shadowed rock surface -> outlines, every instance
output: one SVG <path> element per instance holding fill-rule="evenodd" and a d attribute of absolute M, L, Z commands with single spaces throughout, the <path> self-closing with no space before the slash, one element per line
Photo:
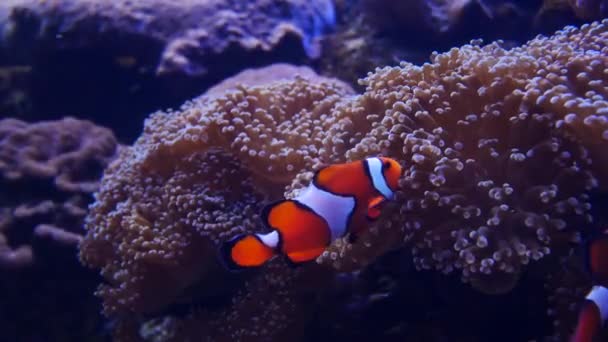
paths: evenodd
<path fill-rule="evenodd" d="M 99 123 L 112 128 L 121 139 L 131 140 L 141 131 L 142 121 L 146 114 L 159 108 L 175 106 L 201 92 L 207 87 L 247 67 L 258 66 L 278 61 L 303 62 L 319 57 L 320 53 L 319 38 L 333 26 L 334 10 L 331 0 L 264 0 L 258 1 L 202 0 L 174 1 L 168 0 L 120 1 L 87 0 L 63 1 L 6 0 L 0 3 L 0 65 L 30 65 L 32 69 L 29 93 L 32 109 L 27 113 L 29 119 L 51 118 L 60 113 L 94 119 Z"/>

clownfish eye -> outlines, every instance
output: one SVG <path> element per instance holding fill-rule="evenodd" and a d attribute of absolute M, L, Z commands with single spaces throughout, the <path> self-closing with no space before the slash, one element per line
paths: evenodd
<path fill-rule="evenodd" d="M 385 169 L 385 170 L 390 168 L 391 167 L 391 163 L 387 161 L 386 160 L 383 164 L 383 169 Z"/>

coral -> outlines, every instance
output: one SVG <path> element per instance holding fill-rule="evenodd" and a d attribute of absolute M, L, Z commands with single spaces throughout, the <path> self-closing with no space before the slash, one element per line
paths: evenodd
<path fill-rule="evenodd" d="M 81 245 L 81 259 L 87 266 L 100 269 L 107 282 L 100 286 L 99 293 L 103 300 L 105 314 L 112 316 L 162 312 L 194 289 L 200 295 L 216 289 L 221 294 L 211 297 L 223 304 L 210 304 L 204 298 L 200 316 L 215 322 L 205 336 L 228 336 L 245 333 L 266 336 L 284 333 L 283 329 L 271 329 L 266 324 L 287 328 L 286 320 L 292 322 L 294 300 L 290 294 L 295 273 L 288 270 L 282 261 L 259 274 L 240 276 L 225 274 L 217 260 L 216 245 L 238 233 L 260 231 L 259 212 L 269 199 L 280 197 L 285 186 L 301 169 L 312 169 L 313 164 L 320 163 L 319 155 L 326 139 L 339 139 L 349 133 L 350 119 L 341 120 L 344 132 L 329 128 L 338 121 L 328 117 L 329 111 L 335 104 L 352 93 L 350 88 L 342 83 L 315 75 L 308 69 L 277 65 L 239 75 L 210 93 L 185 104 L 178 113 L 173 111 L 154 113 L 146 123 L 143 135 L 106 169 L 100 190 L 87 218 L 87 234 Z M 261 324 L 240 326 L 243 317 L 247 317 L 254 312 L 256 317 L 272 317 Z M 270 75 L 277 80 L 258 86 L 254 85 Z M 239 284 L 235 290 L 226 285 L 232 282 Z M 189 319 L 201 325 L 202 317 Z"/>
<path fill-rule="evenodd" d="M 588 272 L 584 270 L 584 259 L 579 255 L 574 254 L 571 256 L 560 258 L 559 266 L 551 270 L 547 277 L 545 286 L 547 293 L 549 305 L 547 312 L 549 316 L 552 320 L 553 330 L 552 338 L 556 341 L 562 341 L 567 340 L 573 333 L 577 322 L 579 311 L 584 300 L 592 285 Z"/>
<path fill-rule="evenodd" d="M 388 1 L 360 0 L 366 16 L 373 27 L 380 31 L 397 37 L 402 36 L 401 40 L 416 41 L 424 45 L 433 42 L 435 47 L 440 41 L 454 47 L 454 42 L 461 42 L 473 38 L 514 40 L 522 42 L 532 37 L 533 33 L 552 31 L 567 24 L 575 24 L 579 23 L 572 15 L 552 18 L 544 18 L 545 12 L 553 11 L 571 13 L 571 9 L 566 0 L 528 1 L 456 0 L 417 0 L 404 2 Z M 416 34 L 403 37 L 403 32 L 411 32 Z"/>
<path fill-rule="evenodd" d="M 371 0 L 345 0 L 336 2 L 337 23 L 336 30 L 328 34 L 323 41 L 323 54 L 318 66 L 323 72 L 356 84 L 357 79 L 364 77 L 369 70 L 403 61 L 419 64 L 426 62 L 430 53 L 437 50 L 442 51 L 466 43 L 472 39 L 481 39 L 485 41 L 504 40 L 504 46 L 519 46 L 539 33 L 551 33 L 569 24 L 581 25 L 585 20 L 576 18 L 568 0 L 526 1 L 460 0 L 423 0 L 401 1 Z"/>
<path fill-rule="evenodd" d="M 13 119 L 0 120 L 0 184 L 9 196 L 3 196 L 0 200 L 0 265 L 4 268 L 22 268 L 35 262 L 36 254 L 30 246 L 34 240 L 50 240 L 61 245 L 76 247 L 82 236 L 82 226 L 87 206 L 92 199 L 92 194 L 97 188 L 102 171 L 114 156 L 118 145 L 112 133 L 107 129 L 96 126 L 89 122 L 67 118 L 62 120 L 32 124 Z"/>
<path fill-rule="evenodd" d="M 325 81 L 339 84 L 346 89 L 351 89 L 348 85 L 335 79 L 325 78 L 319 75 L 312 69 L 306 66 L 299 66 L 283 63 L 277 63 L 258 69 L 247 69 L 232 77 L 227 78 L 210 88 L 205 93 L 206 96 L 222 95 L 223 92 L 238 88 L 239 85 L 244 86 L 261 86 L 276 81 L 293 79 L 295 75 L 310 79 L 316 79 L 320 82 Z"/>
<path fill-rule="evenodd" d="M 397 64 L 400 60 L 406 60 L 415 63 L 422 63 L 427 60 L 430 52 L 426 49 L 413 46 L 409 40 L 410 36 L 408 34 L 408 42 L 400 42 L 379 33 L 374 21 L 369 20 L 367 11 L 358 0 L 336 1 L 337 24 L 336 30 L 328 34 L 322 41 L 322 55 L 318 63 L 318 67 L 323 73 L 347 81 L 356 87 L 358 79 L 364 76 L 368 71 L 380 66 Z"/>
<path fill-rule="evenodd" d="M 307 56 L 314 58 L 320 54 L 318 43 L 319 36 L 333 24 L 334 12 L 332 2 L 323 0 L 305 1 L 293 0 L 285 1 L 267 0 L 243 3 L 238 1 L 196 0 L 183 1 L 178 4 L 168 0 L 149 0 L 134 2 L 122 0 L 109 3 L 95 0 L 79 1 L 60 1 L 44 2 L 29 0 L 9 0 L 3 2 L 0 8 L 0 27 L 5 40 L 3 45 L 5 49 L 15 48 L 7 59 L 17 56 L 28 56 L 38 47 L 44 47 L 44 42 L 59 36 L 61 40 L 55 48 L 69 48 L 96 43 L 92 38 L 117 33 L 126 36 L 146 36 L 164 47 L 157 65 L 157 72 L 176 72 L 188 74 L 203 74 L 209 72 L 210 56 L 226 54 L 231 47 L 245 51 L 254 50 L 270 51 L 287 39 L 296 39 Z M 123 63 L 129 63 L 127 59 L 123 59 Z"/>
<path fill-rule="evenodd" d="M 604 0 L 568 0 L 569 4 L 572 8 L 578 17 L 588 19 L 599 19 L 608 16 L 608 1 Z M 546 2 L 556 1 L 554 0 L 546 0 Z"/>
<path fill-rule="evenodd" d="M 607 146 L 604 137 L 607 57 L 606 48 L 608 21 L 560 31 L 550 38 L 539 37 L 518 48 L 506 49 L 498 42 L 483 46 L 475 43 L 431 56 L 431 62 L 419 67 L 408 63 L 376 70 L 361 81 L 366 91 L 357 97 L 341 83 L 314 76 L 285 78 L 276 82 L 236 84 L 190 101 L 178 111 L 157 112 L 147 120 L 142 136 L 109 167 L 87 221 L 87 234 L 81 246 L 82 262 L 101 271 L 107 282 L 99 288 L 107 315 L 149 313 L 170 307 L 189 289 L 223 283 L 215 256 L 215 246 L 238 233 L 259 231 L 258 213 L 266 200 L 294 195 L 311 180 L 313 171 L 327 164 L 382 154 L 400 160 L 405 169 L 395 203 L 387 205 L 385 213 L 355 245 L 339 240 L 317 260 L 341 270 L 359 268 L 392 248 L 411 248 L 416 268 L 456 274 L 483 292 L 506 292 L 516 285 L 525 265 L 569 252 L 592 222 L 590 192 L 608 182 L 599 151 Z M 254 283 L 277 272 L 278 284 L 286 285 L 291 274 L 281 262 L 274 271 L 263 269 L 245 280 Z M 229 306 L 225 303 L 211 315 L 215 318 Z M 248 304 L 234 312 L 257 311 Z M 227 290 L 223 298 L 237 298 L 236 292 Z M 211 311 L 209 302 L 202 307 L 204 317 Z M 209 336 L 224 336 L 221 331 L 208 331 Z M 243 293 L 258 293 L 255 286 Z M 272 310 L 287 310 L 282 304 Z M 244 279 L 233 279 L 239 285 Z"/>
<path fill-rule="evenodd" d="M 275 260 L 265 269 L 263 274 L 245 282 L 240 289 L 233 294 L 231 302 L 217 309 L 199 304 L 198 308 L 192 309 L 191 313 L 184 317 L 169 315 L 147 321 L 138 328 L 138 335 L 146 341 L 154 340 L 169 341 L 186 341 L 201 335 L 204 340 L 215 341 L 278 341 L 297 340 L 301 338 L 304 326 L 308 321 L 311 311 L 318 303 L 317 292 L 324 287 L 326 273 L 316 268 L 287 270 Z"/>
<path fill-rule="evenodd" d="M 0 116 L 6 116 L 6 113 L 12 113 L 17 117 L 23 116 L 25 114 L 31 109 L 31 102 L 28 96 L 28 90 L 27 92 L 29 77 L 32 71 L 30 66 L 4 66 L 0 68 Z"/>
<path fill-rule="evenodd" d="M 584 26 L 580 29 L 568 28 L 549 38 L 540 37 L 521 47 L 508 50 L 495 43 L 486 46 L 468 45 L 432 56 L 432 62 L 419 67 L 406 63 L 398 67 L 378 69 L 363 80 L 367 91 L 349 105 L 364 108 L 370 131 L 353 149 L 346 152 L 346 159 L 356 159 L 372 154 L 380 153 L 401 159 L 406 169 L 398 199 L 399 208 L 370 230 L 379 234 L 353 246 L 341 240 L 319 259 L 342 267 L 352 267 L 395 246 L 400 230 L 407 246 L 412 245 L 415 263 L 419 269 L 433 269 L 446 273 L 459 270 L 465 280 L 482 290 L 493 290 L 491 279 L 517 277 L 522 266 L 555 252 L 559 254 L 578 241 L 578 233 L 591 222 L 589 192 L 607 181 L 601 154 L 593 153 L 607 147 L 603 135 L 606 113 L 606 46 L 608 21 Z"/>
<path fill-rule="evenodd" d="M 145 0 L 141 1 L 69 0 L 49 1 L 27 0 L 0 1 L 0 65 L 24 65 L 31 67 L 22 92 L 12 94 L 18 96 L 7 105 L 19 101 L 26 106 L 20 118 L 32 121 L 58 119 L 52 112 L 94 118 L 96 123 L 109 127 L 123 141 L 132 143 L 141 131 L 141 123 L 149 113 L 160 108 L 174 107 L 200 94 L 202 90 L 246 68 L 266 65 L 275 62 L 305 63 L 315 59 L 320 53 L 319 39 L 325 31 L 330 30 L 334 21 L 334 9 L 331 0 L 261 0 L 257 1 L 223 0 Z"/>
<path fill-rule="evenodd" d="M 317 308 L 314 321 L 308 329 L 307 341 L 323 340 L 434 341 L 491 341 L 495 340 L 514 341 L 543 340 L 542 337 L 550 333 L 547 324 L 543 324 L 546 316 L 542 281 L 525 276 L 510 293 L 490 296 L 483 294 L 462 283 L 457 276 L 445 276 L 432 271 L 417 271 L 413 265 L 411 253 L 404 248 L 386 253 L 358 272 L 340 273 Z"/>
<path fill-rule="evenodd" d="M 97 300 L 92 295 L 98 277 L 80 266 L 76 257 L 76 246 L 80 241 L 84 232 L 83 223 L 88 204 L 93 200 L 92 192 L 96 190 L 103 170 L 114 156 L 118 146 L 112 132 L 89 122 L 67 118 L 62 120 L 35 123 L 31 124 L 13 119 L 0 120 L 0 210 L 0 291 L 4 294 L 0 306 L 0 328 L 3 332 L 2 340 L 47 341 L 103 341 L 98 328 L 101 322 Z"/>
<path fill-rule="evenodd" d="M 399 2 L 387 0 L 362 0 L 362 4 L 371 20 L 383 30 L 405 30 L 432 36 L 443 34 L 454 29 L 454 26 L 458 24 L 464 11 L 467 7 L 480 6 L 479 1 L 469 0 L 419 0 L 403 2 Z"/>

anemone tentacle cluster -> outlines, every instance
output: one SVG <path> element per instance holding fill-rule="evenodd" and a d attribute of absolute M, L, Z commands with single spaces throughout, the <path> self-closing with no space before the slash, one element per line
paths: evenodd
<path fill-rule="evenodd" d="M 404 62 L 400 66 L 378 69 L 362 81 L 367 90 L 349 105 L 354 108 L 363 107 L 370 129 L 361 141 L 346 153 L 348 160 L 378 153 L 400 158 L 406 168 L 399 196 L 399 208 L 371 231 L 401 231 L 405 243 L 412 246 L 416 265 L 421 269 L 435 269 L 446 274 L 458 269 L 464 278 L 480 288 L 487 288 L 480 279 L 493 274 L 511 274 L 516 277 L 522 266 L 546 256 L 556 249 L 566 249 L 577 241 L 579 232 L 588 228 L 591 223 L 589 193 L 607 181 L 601 150 L 606 148 L 607 116 L 608 22 L 584 25 L 581 29 L 567 28 L 549 38 L 539 37 L 524 46 L 508 50 L 501 47 L 499 41 L 485 46 L 472 44 L 431 56 L 431 62 L 419 67 Z M 364 243 L 351 246 L 344 241 L 319 259 L 336 265 L 358 263 L 365 248 L 386 245 L 384 233 Z"/>
<path fill-rule="evenodd" d="M 214 255 L 216 246 L 238 233 L 261 230 L 257 217 L 262 205 L 271 198 L 294 195 L 320 166 L 380 154 L 398 159 L 405 168 L 396 201 L 355 245 L 339 239 L 317 261 L 343 270 L 364 265 L 391 248 L 412 248 L 415 266 L 447 273 L 456 272 L 482 291 L 508 291 L 526 264 L 568 251 L 592 223 L 590 192 L 608 183 L 601 151 L 607 147 L 608 20 L 576 28 L 567 28 L 548 38 L 538 37 L 520 48 L 504 49 L 499 41 L 482 47 L 478 42 L 431 56 L 431 62 L 419 67 L 408 63 L 375 70 L 360 82 L 367 88 L 360 96 L 339 82 L 313 75 L 234 85 L 197 98 L 175 111 L 160 112 L 149 117 L 142 136 L 108 168 L 87 221 L 88 233 L 81 247 L 82 262 L 101 271 L 108 282 L 99 288 L 107 314 L 155 312 L 176 301 L 182 292 L 198 283 L 212 283 L 219 269 Z M 277 284 L 288 286 L 292 271 L 276 266 Z M 254 333 L 266 337 L 279 333 L 264 323 Z M 223 316 L 231 305 L 225 305 L 211 316 Z M 263 268 L 249 282 L 268 276 Z M 505 283 L 501 289 L 491 286 L 497 278 Z M 239 316 L 252 308 L 234 309 Z M 281 310 L 286 307 L 279 305 L 266 310 Z"/>
<path fill-rule="evenodd" d="M 216 246 L 239 233 L 263 230 L 258 218 L 263 205 L 272 197 L 279 197 L 288 181 L 300 171 L 321 162 L 320 157 L 324 139 L 338 139 L 347 133 L 329 129 L 338 121 L 344 128 L 349 127 L 349 118 L 330 118 L 329 112 L 338 102 L 352 94 L 352 89 L 343 83 L 318 76 L 309 69 L 276 64 L 253 74 L 246 72 L 183 106 L 180 110 L 155 113 L 147 120 L 143 135 L 106 170 L 101 189 L 97 194 L 86 223 L 88 233 L 81 247 L 81 259 L 88 266 L 100 269 L 108 283 L 100 286 L 98 293 L 104 300 L 104 311 L 108 315 L 149 313 L 161 310 L 175 301 L 189 288 L 200 286 L 221 285 L 226 276 L 218 264 Z M 291 311 L 293 300 L 288 296 L 294 276 L 283 263 L 259 276 L 265 281 L 250 279 L 241 290 L 235 289 L 234 296 L 249 304 L 232 307 L 230 297 L 222 309 L 197 315 L 223 324 L 213 324 L 207 334 L 242 338 L 248 334 L 280 334 L 287 321 L 292 322 L 291 315 L 276 313 Z M 236 327 L 250 312 L 256 312 L 278 329 Z M 269 301 L 263 308 L 259 302 L 265 295 Z M 264 75 L 274 75 L 270 81 Z M 254 86 L 261 81 L 265 86 Z M 283 292 L 286 300 L 280 299 Z"/>

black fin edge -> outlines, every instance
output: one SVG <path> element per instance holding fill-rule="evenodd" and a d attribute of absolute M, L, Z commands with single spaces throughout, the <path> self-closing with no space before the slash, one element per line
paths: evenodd
<path fill-rule="evenodd" d="M 239 234 L 227 241 L 222 244 L 219 249 L 219 254 L 220 254 L 219 258 L 223 266 L 230 271 L 241 271 L 252 267 L 244 267 L 237 264 L 232 260 L 231 253 L 232 249 L 235 245 L 237 243 L 249 234 Z"/>

